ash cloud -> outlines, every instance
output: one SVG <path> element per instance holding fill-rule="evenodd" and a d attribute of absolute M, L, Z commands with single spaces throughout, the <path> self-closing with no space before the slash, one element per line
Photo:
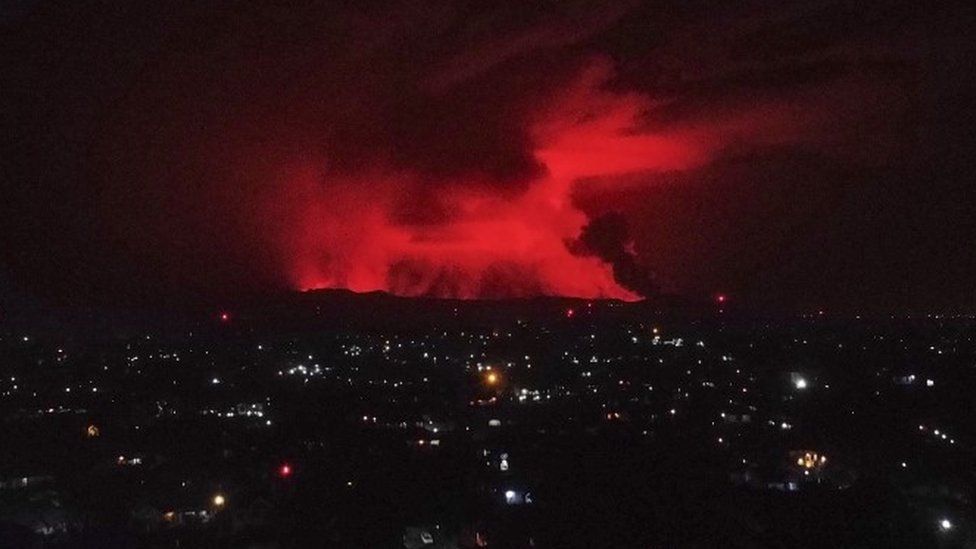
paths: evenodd
<path fill-rule="evenodd" d="M 634 241 L 630 234 L 627 219 L 620 212 L 609 212 L 591 219 L 583 228 L 578 238 L 568 245 L 575 254 L 596 256 L 611 265 L 614 279 L 622 286 L 645 298 L 658 294 L 660 290 L 654 280 L 653 274 L 639 263 L 637 255 L 634 250 Z"/>
<path fill-rule="evenodd" d="M 867 271 L 851 243 L 832 227 L 861 227 L 863 244 L 884 240 L 881 229 L 911 219 L 917 229 L 906 232 L 920 258 L 911 261 L 884 247 L 872 258 L 876 264 L 904 266 L 861 278 L 898 295 L 905 279 L 913 282 L 905 293 L 922 293 L 924 273 L 912 264 L 962 281 L 975 272 L 972 260 L 911 235 L 944 234 L 946 242 L 965 242 L 974 233 L 959 204 L 972 203 L 971 126 L 962 114 L 972 102 L 972 79 L 963 69 L 973 54 L 970 19 L 949 2 L 920 13 L 913 7 L 868 5 L 861 2 L 701 4 L 688 2 L 315 2 L 292 7 L 252 1 L 233 11 L 208 0 L 189 4 L 41 4 L 3 23 L 0 44 L 12 60 L 0 75 L 4 200 L 0 201 L 0 258 L 13 280 L 40 293 L 66 299 L 209 297 L 275 288 L 346 287 L 404 294 L 467 297 L 539 294 L 631 298 L 656 292 L 645 266 L 667 292 L 711 292 L 721 288 L 760 295 L 754 265 L 802 264 L 809 255 L 797 242 L 822 238 L 821 247 Z M 824 206 L 815 218 L 797 225 L 793 208 L 771 206 L 756 234 L 780 233 L 778 227 L 797 227 L 797 236 L 759 245 L 719 233 L 715 222 L 753 228 L 752 205 L 790 200 L 781 190 L 799 179 L 809 182 L 805 197 L 831 196 L 843 207 Z M 768 278 L 782 296 L 808 294 L 818 283 Z M 828 176 L 836 172 L 864 174 L 857 185 Z M 706 276 L 687 264 L 728 266 Z"/>

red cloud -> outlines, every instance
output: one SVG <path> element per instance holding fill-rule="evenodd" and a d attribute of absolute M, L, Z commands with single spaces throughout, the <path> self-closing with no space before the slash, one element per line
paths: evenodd
<path fill-rule="evenodd" d="M 566 244 L 577 237 L 588 219 L 571 201 L 573 185 L 582 178 L 617 176 L 625 173 L 685 169 L 704 160 L 704 149 L 682 136 L 635 133 L 634 126 L 649 104 L 640 94 L 610 92 L 603 88 L 611 72 L 605 61 L 588 65 L 576 82 L 529 122 L 535 159 L 546 169 L 520 193 L 494 192 L 492 186 L 467 182 L 437 186 L 436 206 L 447 213 L 441 220 L 413 223 L 397 220 L 393 210 L 396 204 L 411 200 L 410 194 L 432 183 L 402 170 L 343 176 L 344 181 L 327 180 L 328 175 L 307 169 L 282 186 L 283 200 L 292 202 L 285 224 L 282 255 L 290 259 L 293 284 L 302 289 L 340 287 L 360 291 L 385 290 L 402 295 L 428 295 L 463 298 L 516 296 L 540 294 L 635 299 L 637 295 L 614 280 L 611 267 L 594 257 L 574 256 Z"/>

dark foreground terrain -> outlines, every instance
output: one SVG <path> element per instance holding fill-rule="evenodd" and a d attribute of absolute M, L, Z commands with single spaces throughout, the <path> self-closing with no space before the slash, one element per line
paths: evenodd
<path fill-rule="evenodd" d="M 771 319 L 706 308 L 559 300 L 480 303 L 411 301 L 376 296 L 324 295 L 297 296 L 271 305 L 252 303 L 154 324 L 41 326 L 9 321 L 0 328 L 0 414 L 4 435 L 0 450 L 0 547 L 818 547 L 976 547 L 973 498 L 976 427 L 971 411 L 976 380 L 976 322 L 968 318 L 834 318 L 827 314 Z"/>

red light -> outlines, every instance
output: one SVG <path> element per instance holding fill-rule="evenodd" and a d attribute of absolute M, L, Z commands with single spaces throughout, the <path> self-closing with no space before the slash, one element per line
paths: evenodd
<path fill-rule="evenodd" d="M 572 308 L 566 310 L 566 317 L 568 318 L 572 318 L 575 314 L 575 313 L 574 309 L 570 309 Z"/>
<path fill-rule="evenodd" d="M 633 302 L 640 297 L 614 280 L 611 266 L 593 255 L 576 254 L 566 242 L 576 242 L 589 216 L 576 205 L 575 181 L 595 179 L 608 184 L 623 174 L 690 170 L 708 162 L 722 144 L 725 126 L 713 137 L 713 122 L 690 131 L 632 132 L 658 98 L 635 93 L 618 93 L 605 84 L 615 79 L 612 63 L 598 60 L 582 64 L 575 78 L 568 76 L 559 92 L 547 95 L 546 105 L 525 104 L 529 109 L 514 132 L 531 136 L 519 151 L 539 164 L 525 190 L 508 195 L 503 186 L 485 185 L 497 176 L 466 169 L 429 181 L 439 190 L 419 205 L 409 197 L 423 186 L 410 166 L 377 170 L 369 163 L 341 174 L 330 174 L 318 153 L 275 170 L 275 186 L 260 202 L 272 208 L 261 213 L 282 220 L 273 230 L 274 257 L 281 258 L 289 282 L 296 288 L 345 288 L 360 292 L 384 290 L 397 295 L 461 298 L 527 297 L 542 294 L 591 299 L 615 298 Z M 342 183 L 322 185 L 323 177 L 338 176 Z M 452 212 L 449 216 L 429 215 L 431 207 Z M 749 132 L 756 131 L 748 119 Z"/>
<path fill-rule="evenodd" d="M 289 477 L 292 472 L 292 468 L 287 464 L 282 464 L 279 468 L 278 472 L 280 477 L 285 478 Z"/>
<path fill-rule="evenodd" d="M 226 312 L 222 312 L 219 317 L 221 322 L 229 322 L 231 318 L 230 314 Z"/>
<path fill-rule="evenodd" d="M 725 303 L 727 299 L 726 295 L 722 294 L 719 294 L 716 298 L 717 302 L 720 303 Z"/>

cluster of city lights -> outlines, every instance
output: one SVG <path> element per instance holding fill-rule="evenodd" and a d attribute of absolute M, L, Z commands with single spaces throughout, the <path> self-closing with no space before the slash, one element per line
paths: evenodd
<path fill-rule="evenodd" d="M 937 439 L 948 442 L 949 444 L 956 445 L 956 440 L 948 435 L 944 430 L 938 429 L 930 429 L 924 425 L 919 424 L 918 428 L 919 432 L 930 434 Z"/>
<path fill-rule="evenodd" d="M 827 461 L 827 457 L 823 455 L 819 455 L 815 452 L 804 452 L 803 456 L 798 457 L 796 461 L 797 465 L 808 471 L 817 468 L 823 467 Z"/>

